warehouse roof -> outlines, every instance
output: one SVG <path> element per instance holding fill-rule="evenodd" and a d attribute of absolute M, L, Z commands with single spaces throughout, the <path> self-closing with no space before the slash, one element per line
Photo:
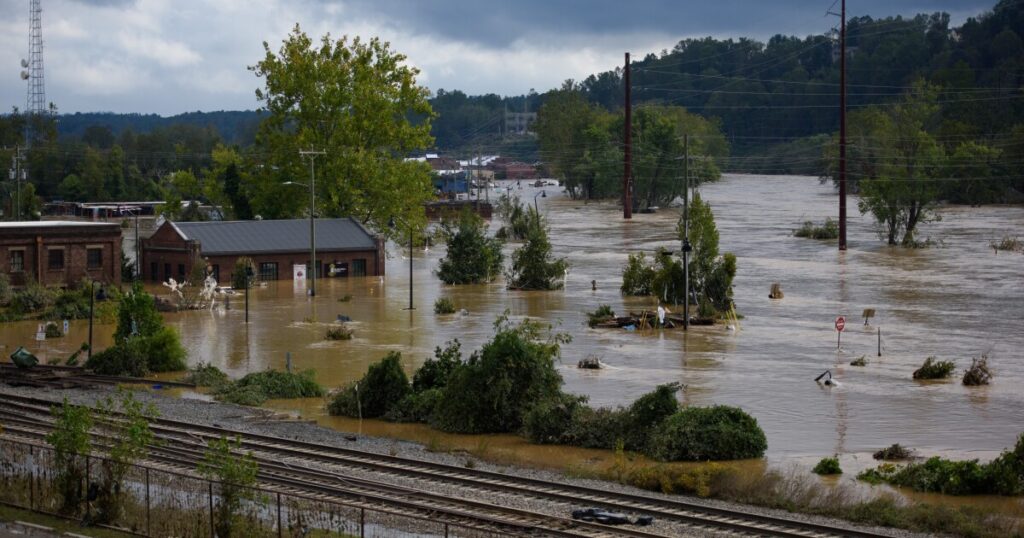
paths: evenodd
<path fill-rule="evenodd" d="M 222 221 L 204 222 L 176 222 L 171 224 L 184 239 L 200 241 L 202 255 L 227 255 L 278 252 L 299 252 L 308 251 L 310 244 L 309 219 L 292 219 L 286 220 Z M 316 250 L 322 251 L 376 250 L 376 239 L 359 223 L 352 218 L 316 219 Z"/>

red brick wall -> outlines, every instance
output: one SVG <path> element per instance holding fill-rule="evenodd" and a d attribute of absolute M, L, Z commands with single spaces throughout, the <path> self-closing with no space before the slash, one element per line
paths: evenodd
<path fill-rule="evenodd" d="M 169 276 L 179 280 L 178 265 L 183 264 L 186 277 L 190 274 L 194 260 L 202 258 L 202 263 L 218 266 L 219 283 L 228 286 L 231 282 L 231 275 L 238 256 L 205 256 L 200 253 L 201 245 L 183 240 L 169 223 L 166 223 L 148 239 L 142 241 L 143 277 L 146 281 L 165 282 Z M 327 265 L 334 262 L 349 264 L 349 275 L 352 275 L 352 262 L 357 259 L 365 259 L 367 276 L 384 275 L 384 248 L 382 242 L 378 239 L 378 250 L 343 252 L 317 251 L 317 262 L 322 268 L 317 277 L 325 276 L 327 272 Z M 310 252 L 304 251 L 299 253 L 273 253 L 248 255 L 255 261 L 258 278 L 260 264 L 266 262 L 277 263 L 278 280 L 291 280 L 293 273 L 292 264 L 307 264 Z M 152 263 L 157 263 L 157 278 L 153 280 Z M 165 270 L 169 267 L 170 276 Z"/>
<path fill-rule="evenodd" d="M 88 278 L 107 283 L 121 283 L 121 228 L 116 224 L 105 226 L 67 226 L 53 227 L 28 225 L 18 228 L 3 228 L 0 234 L 0 271 L 8 275 L 13 285 L 21 286 L 31 279 L 48 286 L 59 286 L 64 287 L 75 284 L 84 278 Z M 62 250 L 64 259 L 63 269 L 49 269 L 49 250 Z M 24 272 L 12 272 L 11 255 L 12 250 L 21 250 L 24 254 Z M 98 248 L 101 252 L 101 265 L 96 268 L 88 268 L 87 250 L 91 248 Z"/>

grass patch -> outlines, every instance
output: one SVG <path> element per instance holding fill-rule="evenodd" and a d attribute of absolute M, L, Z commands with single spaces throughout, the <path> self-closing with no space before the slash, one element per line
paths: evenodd
<path fill-rule="evenodd" d="M 998 251 L 1024 251 L 1024 242 L 1015 237 L 1005 236 L 998 242 L 994 241 L 991 244 L 992 248 Z"/>
<path fill-rule="evenodd" d="M 434 304 L 434 310 L 435 314 L 451 314 L 456 311 L 456 307 L 454 303 L 451 299 L 446 297 L 442 297 L 437 299 Z"/>
<path fill-rule="evenodd" d="M 825 457 L 818 462 L 812 470 L 813 473 L 820 475 L 834 475 L 843 474 L 837 457 Z"/>
<path fill-rule="evenodd" d="M 805 221 L 801 227 L 793 232 L 795 237 L 808 238 L 822 240 L 826 240 L 837 239 L 839 235 L 838 222 L 829 217 L 825 221 L 822 226 L 816 226 L 813 221 Z"/>
<path fill-rule="evenodd" d="M 927 357 L 921 367 L 913 372 L 913 379 L 918 380 L 943 379 L 947 378 L 952 375 L 956 365 L 951 361 L 942 361 L 938 360 L 934 357 Z"/>
<path fill-rule="evenodd" d="M 353 337 L 353 331 L 343 324 L 342 325 L 330 327 L 326 332 L 325 339 L 337 341 L 344 340 L 351 340 Z"/>

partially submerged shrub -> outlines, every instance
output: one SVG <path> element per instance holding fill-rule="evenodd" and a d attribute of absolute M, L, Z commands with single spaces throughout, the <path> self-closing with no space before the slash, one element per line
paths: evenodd
<path fill-rule="evenodd" d="M 873 453 L 873 458 L 877 460 L 904 460 L 914 457 L 914 451 L 897 443 Z"/>
<path fill-rule="evenodd" d="M 45 325 L 45 336 L 47 339 L 54 338 L 59 338 L 63 336 L 63 334 L 60 327 L 55 323 L 50 322 Z"/>
<path fill-rule="evenodd" d="M 615 313 L 609 305 L 602 304 L 593 312 L 586 313 L 588 320 L 588 324 L 590 327 L 594 327 L 599 324 L 614 319 L 615 317 Z"/>
<path fill-rule="evenodd" d="M 657 431 L 651 435 L 649 455 L 663 461 L 695 461 L 757 458 L 762 456 L 767 447 L 765 434 L 754 418 L 739 408 L 719 405 L 710 407 L 687 407 L 668 418 Z"/>
<path fill-rule="evenodd" d="M 186 369 L 186 352 L 180 342 L 180 338 L 175 328 L 164 326 L 162 315 L 157 311 L 153 297 L 144 291 L 140 282 L 136 282 L 131 292 L 121 296 L 118 311 L 118 322 L 114 337 L 115 344 L 100 354 L 94 354 L 84 365 L 100 374 L 142 376 L 152 372 L 178 371 Z"/>
<path fill-rule="evenodd" d="M 455 312 L 456 308 L 454 302 L 449 298 L 445 297 L 441 297 L 436 300 L 434 304 L 434 310 L 435 314 L 451 314 Z"/>
<path fill-rule="evenodd" d="M 371 365 L 361 380 L 347 386 L 337 393 L 328 406 L 328 411 L 332 415 L 373 418 L 383 416 L 391 406 L 395 405 L 411 391 L 410 383 L 401 365 L 401 353 L 391 352 L 380 361 Z"/>
<path fill-rule="evenodd" d="M 917 491 L 934 492 L 953 495 L 993 494 L 1000 495 L 1024 495 L 1024 434 L 1020 434 L 1013 450 L 1007 450 L 991 462 L 982 464 L 978 460 L 954 461 L 939 457 L 932 457 L 922 463 L 913 463 L 902 466 L 883 464 L 873 469 L 869 469 L 859 474 L 857 478 L 872 483 L 889 483 L 895 485 L 909 487 Z"/>
<path fill-rule="evenodd" d="M 501 273 L 503 259 L 501 239 L 486 236 L 487 226 L 483 219 L 467 207 L 461 213 L 456 223 L 442 222 L 441 233 L 447 244 L 446 255 L 438 263 L 437 276 L 447 284 L 468 284 L 490 282 Z"/>
<path fill-rule="evenodd" d="M 228 375 L 212 364 L 201 362 L 191 369 L 182 381 L 193 384 L 199 387 L 218 387 L 229 382 Z"/>
<path fill-rule="evenodd" d="M 839 235 L 838 222 L 828 216 L 822 226 L 816 226 L 813 221 L 805 221 L 800 229 L 794 230 L 794 236 L 798 237 L 824 240 L 837 239 Z"/>
<path fill-rule="evenodd" d="M 992 373 L 988 367 L 987 361 L 988 357 L 984 355 L 979 358 L 972 359 L 972 364 L 965 372 L 962 381 L 964 385 L 971 386 L 988 385 L 992 377 Z"/>
<path fill-rule="evenodd" d="M 333 326 L 328 329 L 325 336 L 326 339 L 335 341 L 344 340 L 351 340 L 353 336 L 353 331 L 343 324 L 337 326 Z"/>
<path fill-rule="evenodd" d="M 557 396 L 538 402 L 527 411 L 523 418 L 522 434 L 530 441 L 539 444 L 556 444 L 571 443 L 567 435 L 573 424 L 574 418 L 586 401 L 585 397 L 559 393 Z"/>
<path fill-rule="evenodd" d="M 940 361 L 935 359 L 935 357 L 928 357 L 919 369 L 913 371 L 913 379 L 921 379 L 925 380 L 932 379 L 943 379 L 949 377 L 953 372 L 955 368 L 955 364 L 951 361 Z"/>
<path fill-rule="evenodd" d="M 415 393 L 431 389 L 442 389 L 447 383 L 452 371 L 461 364 L 461 344 L 457 338 L 446 343 L 445 348 L 436 347 L 434 358 L 428 358 L 420 368 L 413 375 L 412 388 Z"/>
<path fill-rule="evenodd" d="M 400 400 L 389 408 L 383 416 L 384 420 L 395 422 L 429 422 L 436 406 L 442 395 L 441 389 L 432 388 L 419 392 L 411 392 L 407 394 Z"/>
<path fill-rule="evenodd" d="M 325 390 L 315 380 L 315 370 L 306 370 L 296 373 L 273 370 L 264 371 L 248 374 L 235 382 L 221 385 L 216 394 L 217 398 L 231 403 L 253 406 L 259 405 L 269 399 L 302 398 L 324 396 Z"/>
<path fill-rule="evenodd" d="M 647 296 L 652 294 L 652 284 L 654 279 L 655 269 L 652 264 L 648 264 L 644 252 L 634 254 L 629 254 L 627 263 L 623 270 L 623 281 L 620 290 L 623 295 L 636 296 Z"/>
<path fill-rule="evenodd" d="M 862 356 L 850 362 L 850 365 L 853 366 L 863 367 L 867 365 L 868 362 L 865 355 L 862 355 Z"/>
<path fill-rule="evenodd" d="M 995 250 L 1008 251 L 1024 251 L 1024 242 L 1017 238 L 1016 237 L 1004 236 L 999 242 L 994 241 L 990 244 Z"/>
<path fill-rule="evenodd" d="M 250 280 L 258 274 L 254 260 L 250 257 L 242 256 L 237 258 L 231 276 L 232 288 L 237 289 L 244 289 L 251 284 Z M 248 276 L 252 273 L 252 277 Z"/>
<path fill-rule="evenodd" d="M 825 457 L 818 462 L 812 470 L 813 473 L 821 475 L 832 475 L 843 474 L 837 457 Z"/>
<path fill-rule="evenodd" d="M 509 289 L 536 290 L 552 290 L 561 288 L 568 265 L 564 258 L 553 259 L 551 243 L 548 238 L 547 227 L 542 218 L 536 211 L 529 211 L 529 223 L 523 245 L 512 253 L 510 266 L 506 272 L 506 277 Z"/>

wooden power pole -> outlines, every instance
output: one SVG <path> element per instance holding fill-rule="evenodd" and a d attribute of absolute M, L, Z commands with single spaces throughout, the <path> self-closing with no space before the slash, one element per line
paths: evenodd
<path fill-rule="evenodd" d="M 631 162 L 632 139 L 631 104 L 630 52 L 625 52 L 624 83 L 625 94 L 624 101 L 625 112 L 624 133 L 624 165 L 623 188 L 623 219 L 632 219 L 632 185 Z"/>
<path fill-rule="evenodd" d="M 838 243 L 840 252 L 847 250 L 847 213 L 846 209 L 847 185 L 846 140 L 846 26 L 845 13 L 846 0 L 841 0 L 840 52 L 840 128 L 839 151 L 839 236 Z"/>

